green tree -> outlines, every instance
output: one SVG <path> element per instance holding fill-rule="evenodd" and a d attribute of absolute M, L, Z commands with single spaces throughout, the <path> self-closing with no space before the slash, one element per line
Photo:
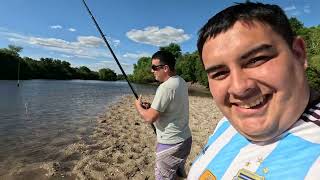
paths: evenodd
<path fill-rule="evenodd" d="M 69 62 L 57 59 L 47 58 L 40 58 L 40 60 L 35 60 L 31 58 L 27 57 L 21 58 L 19 54 L 22 50 L 22 48 L 14 45 L 9 45 L 8 48 L 0 48 L 0 79 L 17 79 L 18 66 L 20 67 L 19 76 L 20 79 L 99 79 L 99 75 L 98 72 L 92 71 L 88 68 L 84 66 L 79 68 L 72 68 Z"/>
<path fill-rule="evenodd" d="M 15 46 L 13 45 L 9 45 L 8 48 L 4 48 L 0 49 L 0 79 L 17 79 L 18 77 L 18 70 L 20 74 L 20 64 L 21 58 L 18 54 L 22 51 L 22 47 Z"/>
<path fill-rule="evenodd" d="M 189 81 L 193 83 L 196 82 L 198 82 L 203 85 L 207 87 L 208 87 L 208 84 L 207 75 L 202 64 L 200 60 L 199 55 L 197 51 L 196 51 L 192 53 L 187 53 L 183 55 L 178 59 L 177 66 L 177 73 L 187 81 Z"/>
<path fill-rule="evenodd" d="M 305 29 L 304 28 L 304 27 L 303 23 L 298 20 L 297 18 L 293 17 L 292 16 L 289 20 L 290 25 L 294 33 L 299 34 L 299 31 L 301 34 L 301 30 Z"/>
<path fill-rule="evenodd" d="M 134 75 L 130 76 L 130 80 L 131 80 L 138 83 L 149 83 L 154 81 L 154 79 L 153 74 L 152 74 L 150 69 L 151 65 L 151 58 L 149 57 L 142 57 L 138 60 L 137 64 L 134 64 L 134 69 L 133 74 Z"/>
<path fill-rule="evenodd" d="M 185 81 L 190 82 L 188 81 L 195 82 L 197 81 L 196 76 L 196 69 L 197 54 L 191 54 L 187 53 L 185 54 L 180 56 L 176 65 L 177 72 Z"/>
<path fill-rule="evenodd" d="M 197 81 L 198 82 L 202 85 L 206 87 L 208 87 L 208 81 L 207 74 L 204 69 L 204 67 L 200 59 L 198 51 L 196 51 L 192 53 L 196 55 L 196 56 L 195 73 Z"/>
<path fill-rule="evenodd" d="M 117 74 L 117 80 L 125 80 L 125 76 L 123 74 Z M 129 76 L 129 75 L 128 75 Z M 128 77 L 129 78 L 129 77 Z"/>
<path fill-rule="evenodd" d="M 308 81 L 310 85 L 313 89 L 319 90 L 320 88 L 320 55 L 319 55 L 311 58 L 310 59 L 308 65 L 309 63 L 309 67 L 307 69 L 307 75 Z"/>
<path fill-rule="evenodd" d="M 100 69 L 99 72 L 99 78 L 100 80 L 113 81 L 117 80 L 117 76 L 115 72 L 112 70 L 108 68 L 102 68 L 104 69 Z"/>
<path fill-rule="evenodd" d="M 318 27 L 313 27 L 309 28 L 308 35 L 308 39 L 307 44 L 309 56 L 313 56 L 320 55 L 320 26 L 316 26 Z"/>
<path fill-rule="evenodd" d="M 176 59 L 177 58 L 178 58 L 182 55 L 180 46 L 179 45 L 174 43 L 170 43 L 168 46 L 164 46 L 159 48 L 159 50 L 163 51 L 167 51 L 172 53 Z"/>
<path fill-rule="evenodd" d="M 80 73 L 80 78 L 83 79 L 89 80 L 89 79 L 93 80 L 94 79 L 99 79 L 99 73 L 97 72 L 91 71 L 88 67 L 84 66 L 81 66 L 78 70 L 79 75 Z"/>

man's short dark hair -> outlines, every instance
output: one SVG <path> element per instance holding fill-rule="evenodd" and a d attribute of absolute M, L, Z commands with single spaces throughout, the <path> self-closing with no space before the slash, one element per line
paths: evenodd
<path fill-rule="evenodd" d="M 167 65 L 168 65 L 171 71 L 174 71 L 175 70 L 175 66 L 176 60 L 174 56 L 171 52 L 165 51 L 158 51 L 152 55 L 152 59 L 158 59 L 160 60 L 160 64 Z"/>
<path fill-rule="evenodd" d="M 275 5 L 266 4 L 260 3 L 247 2 L 243 3 L 238 3 L 223 10 L 212 17 L 208 21 L 199 31 L 199 36 L 197 44 L 198 52 L 202 61 L 202 52 L 204 44 L 207 39 L 216 37 L 219 34 L 228 30 L 238 21 L 242 21 L 246 23 L 251 24 L 255 21 L 268 25 L 285 40 L 290 48 L 292 44 L 294 38 L 294 34 L 292 30 L 288 19 L 283 10 L 279 6 Z"/>

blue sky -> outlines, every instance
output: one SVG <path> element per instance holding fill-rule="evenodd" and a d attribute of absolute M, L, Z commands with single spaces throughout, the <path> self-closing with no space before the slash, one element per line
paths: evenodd
<path fill-rule="evenodd" d="M 42 57 L 46 57 L 68 61 L 73 67 L 86 66 L 96 71 L 102 68 L 109 68 L 120 74 L 120 71 L 100 37 L 91 19 L 83 5 L 81 0 L 2 0 L 0 8 L 0 48 L 5 48 L 10 44 L 23 47 L 22 57 L 28 56 L 37 60 Z M 235 0 L 168 0 L 88 0 L 86 1 L 126 72 L 130 74 L 133 70 L 133 66 L 141 56 L 151 56 L 161 46 L 165 46 L 172 42 L 179 44 L 183 53 L 196 51 L 197 31 L 212 15 L 236 2 L 244 2 Z M 308 27 L 320 24 L 320 0 L 265 0 L 260 2 L 276 4 L 283 8 L 289 17 L 295 16 Z"/>

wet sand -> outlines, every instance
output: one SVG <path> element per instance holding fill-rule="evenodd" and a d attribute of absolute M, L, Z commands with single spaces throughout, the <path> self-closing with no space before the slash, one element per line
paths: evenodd
<path fill-rule="evenodd" d="M 14 172 L 16 179 L 85 179 L 117 179 L 121 180 L 128 179 L 135 179 L 139 180 L 150 179 L 154 179 L 155 142 L 156 138 L 150 125 L 144 123 L 134 108 L 134 98 L 131 96 L 125 96 L 118 102 L 109 107 L 98 119 L 97 127 L 91 136 L 76 143 L 70 145 L 61 151 L 61 157 L 56 161 L 37 164 L 25 171 L 21 168 L 18 172 Z M 187 173 L 190 168 L 191 163 L 199 153 L 205 144 L 209 135 L 212 133 L 218 121 L 222 116 L 220 112 L 215 106 L 211 97 L 189 96 L 190 106 L 190 125 L 193 137 L 193 141 L 191 153 L 188 158 L 186 165 Z M 154 96 L 150 95 L 142 99 L 151 102 Z"/>

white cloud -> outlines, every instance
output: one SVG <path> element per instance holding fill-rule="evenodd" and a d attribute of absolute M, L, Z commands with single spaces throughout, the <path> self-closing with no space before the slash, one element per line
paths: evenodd
<path fill-rule="evenodd" d="M 120 40 L 111 39 L 113 43 L 114 48 L 115 47 L 119 46 L 120 42 Z"/>
<path fill-rule="evenodd" d="M 310 7 L 310 5 L 305 5 L 303 9 L 304 12 L 308 14 L 311 12 Z"/>
<path fill-rule="evenodd" d="M 69 28 L 68 30 L 72 32 L 75 32 L 77 30 L 73 28 Z"/>
<path fill-rule="evenodd" d="M 88 67 L 92 70 L 98 70 L 106 67 L 112 69 L 117 73 L 121 73 L 121 72 L 115 61 L 109 52 L 106 48 L 104 43 L 102 39 L 98 37 L 92 36 L 78 36 L 75 41 L 67 41 L 63 39 L 54 38 L 50 38 L 31 36 L 27 36 L 22 34 L 9 32 L 5 28 L 0 29 L 0 37 L 5 38 L 15 44 L 19 45 L 23 47 L 29 46 L 29 47 L 41 49 L 48 50 L 47 54 L 52 54 L 59 58 L 67 58 L 68 60 L 80 58 L 84 58 L 96 60 L 105 60 L 100 62 L 100 64 L 88 64 L 84 65 Z M 133 72 L 133 66 L 132 64 L 136 62 L 136 57 L 147 55 L 147 53 L 133 54 L 135 53 L 126 53 L 126 54 L 118 56 L 121 64 L 125 72 L 129 74 Z M 121 41 L 107 37 L 112 46 L 117 46 Z M 43 57 L 43 53 L 37 56 L 38 58 Z M 75 61 L 70 61 L 74 66 Z M 36 56 L 31 56 L 34 58 Z"/>
<path fill-rule="evenodd" d="M 306 13 L 307 14 L 311 12 L 310 7 L 310 6 L 311 5 L 307 4 L 302 7 L 299 6 L 297 7 L 294 5 L 289 6 L 284 8 L 284 9 L 286 12 L 286 13 L 291 15 L 292 16 L 298 16 L 302 14 L 302 13 Z"/>
<path fill-rule="evenodd" d="M 66 58 L 72 58 L 74 56 L 63 54 L 61 54 L 61 57 Z"/>
<path fill-rule="evenodd" d="M 302 13 L 299 11 L 294 11 L 290 14 L 293 16 L 298 16 Z"/>
<path fill-rule="evenodd" d="M 181 43 L 185 41 L 190 39 L 190 35 L 186 34 L 185 34 L 183 29 L 177 29 L 173 27 L 167 26 L 164 28 L 160 29 L 159 27 L 155 26 L 150 26 L 148 27 L 147 27 L 142 30 L 133 29 L 126 33 L 126 36 L 130 39 L 136 42 L 153 45 L 156 46 L 165 46 L 170 44 L 171 43 Z"/>
<path fill-rule="evenodd" d="M 297 16 L 301 14 L 301 11 L 297 9 L 298 8 L 294 5 L 290 5 L 292 6 L 285 7 L 284 10 L 285 12 L 286 10 L 286 13 L 290 14 L 292 16 Z"/>
<path fill-rule="evenodd" d="M 142 57 L 148 57 L 152 56 L 148 53 L 126 53 L 122 56 L 125 58 L 138 60 L 136 59 L 138 59 Z"/>
<path fill-rule="evenodd" d="M 53 25 L 49 27 L 52 29 L 62 29 L 62 26 L 60 25 Z"/>
<path fill-rule="evenodd" d="M 114 47 L 118 47 L 120 44 L 120 40 L 114 39 L 110 37 L 105 36 L 105 37 L 110 45 Z M 105 44 L 103 40 L 101 38 L 101 41 Z M 111 41 L 111 45 L 110 43 Z"/>
<path fill-rule="evenodd" d="M 118 74 L 122 74 L 122 73 L 120 69 L 116 63 L 115 61 L 111 60 L 109 61 L 101 61 L 97 63 L 89 65 L 85 65 L 92 70 L 97 71 L 100 69 L 104 68 L 108 68 L 113 70 Z M 122 67 L 127 75 L 133 73 L 133 66 L 132 64 L 124 63 L 120 63 Z"/>
<path fill-rule="evenodd" d="M 112 56 L 108 53 L 103 45 L 103 41 L 99 38 L 94 36 L 78 36 L 76 41 L 67 41 L 62 39 L 54 38 L 48 38 L 29 36 L 22 35 L 22 34 L 6 32 L 0 32 L 3 35 L 10 41 L 26 45 L 34 46 L 45 49 L 65 54 L 70 56 L 86 58 L 94 59 L 101 58 L 110 57 Z"/>
<path fill-rule="evenodd" d="M 285 11 L 292 11 L 298 9 L 294 6 L 296 5 L 292 5 L 292 6 L 285 7 L 284 10 Z"/>
<path fill-rule="evenodd" d="M 102 44 L 103 44 L 103 40 L 100 38 L 93 36 L 78 36 L 77 38 L 78 42 L 76 43 L 79 43 L 81 45 L 88 46 L 97 47 Z"/>

